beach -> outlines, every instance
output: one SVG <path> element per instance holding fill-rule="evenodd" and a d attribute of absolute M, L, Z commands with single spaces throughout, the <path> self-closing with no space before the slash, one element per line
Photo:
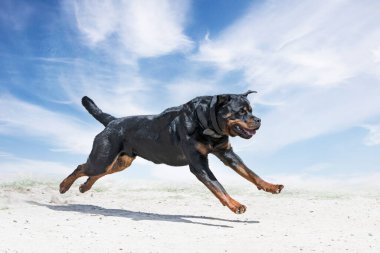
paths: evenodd
<path fill-rule="evenodd" d="M 78 191 L 79 181 L 63 196 L 58 191 L 59 180 L 22 179 L 0 183 L 0 252 L 380 252 L 380 192 L 317 190 L 287 187 L 280 195 L 274 195 L 259 191 L 251 184 L 244 182 L 237 184 L 223 184 L 231 196 L 248 207 L 246 213 L 239 215 L 233 213 L 225 207 L 202 185 L 196 181 L 188 183 L 137 181 L 131 180 L 123 183 L 106 180 L 99 182 L 89 192 L 82 194 Z"/>

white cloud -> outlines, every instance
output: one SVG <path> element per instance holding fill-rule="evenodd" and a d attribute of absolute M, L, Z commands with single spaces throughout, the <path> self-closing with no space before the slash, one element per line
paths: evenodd
<path fill-rule="evenodd" d="M 3 180 L 4 175 L 14 176 L 19 174 L 22 175 L 28 175 L 32 176 L 41 175 L 63 175 L 72 172 L 74 168 L 71 168 L 60 163 L 56 162 L 40 160 L 25 159 L 23 158 L 10 157 L 5 160 L 4 159 L 0 161 L 0 173 Z"/>
<path fill-rule="evenodd" d="M 4 95 L 0 97 L 0 121 L 0 134 L 6 135 L 23 136 L 28 136 L 41 137 L 41 141 L 50 144 L 54 150 L 62 150 L 74 153 L 83 154 L 88 154 L 91 148 L 92 141 L 94 137 L 101 128 L 92 126 L 73 117 L 68 116 L 62 113 L 50 111 L 38 106 L 22 101 L 11 96 Z"/>
<path fill-rule="evenodd" d="M 188 1 L 150 0 L 145 1 L 133 0 L 125 1 L 121 0 L 107 1 L 81 1 L 73 0 L 66 3 L 69 14 L 74 14 L 78 30 L 86 37 L 86 40 L 91 46 L 108 44 L 108 49 L 113 49 L 117 48 L 118 55 L 128 53 L 138 57 L 153 57 L 177 51 L 185 51 L 192 47 L 192 41 L 183 33 L 184 27 L 186 21 L 185 17 L 189 7 Z"/>
<path fill-rule="evenodd" d="M 334 166 L 330 163 L 324 162 L 320 163 L 313 164 L 305 168 L 304 169 L 305 172 L 311 173 L 325 171 L 328 169 L 332 169 L 333 167 Z"/>
<path fill-rule="evenodd" d="M 365 144 L 369 146 L 378 145 L 380 144 L 380 124 L 368 124 L 363 126 L 365 128 L 369 131 L 364 141 Z"/>
<path fill-rule="evenodd" d="M 249 88 L 259 91 L 256 101 L 267 106 L 265 112 L 258 116 L 262 118 L 263 124 L 255 139 L 249 143 L 238 141 L 250 149 L 271 151 L 299 141 L 361 125 L 371 118 L 380 115 L 380 87 L 379 83 L 380 65 L 378 58 L 380 35 L 380 17 L 377 11 L 380 7 L 380 2 L 368 1 L 363 2 L 334 0 L 322 4 L 317 1 L 303 1 L 287 0 L 285 1 L 267 1 L 260 5 L 255 3 L 245 15 L 215 37 L 211 34 L 208 39 L 201 42 L 197 53 L 192 59 L 201 63 L 214 64 L 224 71 L 242 70 Z"/>
<path fill-rule="evenodd" d="M 374 59 L 375 64 L 376 63 L 380 63 L 380 46 L 372 51 Z"/>
<path fill-rule="evenodd" d="M 189 7 L 189 1 L 150 0 L 146 1 L 133 0 L 129 1 L 118 0 L 108 1 L 87 1 L 67 0 L 64 5 L 65 13 L 84 38 L 85 44 L 93 48 L 93 61 L 82 59 L 74 59 L 69 67 L 60 69 L 58 81 L 66 96 L 55 100 L 71 101 L 81 107 L 80 102 L 82 96 L 86 95 L 92 98 L 102 110 L 116 116 L 151 114 L 155 107 L 152 103 L 152 90 L 156 81 L 148 80 L 140 73 L 138 58 L 159 56 L 175 52 L 184 52 L 192 47 L 192 42 L 184 33 L 184 28 Z M 69 59 L 50 58 L 43 61 L 70 63 Z"/>
<path fill-rule="evenodd" d="M 134 67 L 126 68 L 119 66 L 105 67 L 100 64 L 87 62 L 87 64 L 74 65 L 65 71 L 68 73 L 61 74 L 57 77 L 59 85 L 65 95 L 67 100 L 71 101 L 78 106 L 81 110 L 85 110 L 81 104 L 81 98 L 85 95 L 93 99 L 100 109 L 117 117 L 131 115 L 150 114 L 147 103 L 151 100 L 146 99 L 148 92 L 151 88 L 139 74 Z"/>
<path fill-rule="evenodd" d="M 73 110 L 72 106 L 85 110 L 80 103 L 82 96 L 86 95 L 92 98 L 99 106 L 103 110 L 117 117 L 121 116 L 141 114 L 150 114 L 151 102 L 149 95 L 151 88 L 139 72 L 138 65 L 135 59 L 130 60 L 126 58 L 157 56 L 178 51 L 188 50 L 192 43 L 183 33 L 188 5 L 187 1 L 178 2 L 160 1 L 109 1 L 105 2 L 81 1 L 65 1 L 64 8 L 68 15 L 76 21 L 77 28 L 86 38 L 86 42 L 95 48 L 92 61 L 85 58 L 36 57 L 31 60 L 50 63 L 41 66 L 41 70 L 49 74 L 45 76 L 51 76 L 58 87 L 51 86 L 51 80 L 46 81 L 46 90 L 59 90 L 54 95 L 48 94 L 39 95 L 47 101 L 66 104 Z M 88 154 L 94 137 L 103 127 L 95 121 L 90 125 L 66 114 L 56 112 L 46 108 L 28 103 L 8 95 L 2 95 L 0 102 L 0 134 L 8 135 L 41 137 L 39 141 L 48 143 L 53 151 L 65 151 L 81 154 Z M 105 49 L 111 54 L 110 58 L 97 58 L 97 53 L 102 53 Z"/>
<path fill-rule="evenodd" d="M 380 88 L 376 79 L 358 80 L 352 79 L 343 86 L 336 87 L 331 89 L 314 90 L 290 96 L 286 103 L 260 116 L 262 120 L 262 127 L 257 133 L 255 139 L 248 144 L 242 141 L 240 145 L 253 150 L 269 151 L 278 149 L 290 144 L 315 137 L 325 134 L 338 132 L 361 124 L 370 118 L 380 115 L 380 104 L 379 100 Z"/>
<path fill-rule="evenodd" d="M 9 157 L 13 155 L 7 152 L 1 151 L 0 149 L 0 157 Z"/>
<path fill-rule="evenodd" d="M 183 104 L 198 96 L 202 96 L 209 95 L 213 94 L 217 86 L 213 83 L 203 79 L 198 80 L 177 80 L 170 84 L 166 86 L 173 104 Z"/>
<path fill-rule="evenodd" d="M 372 50 L 378 47 L 380 38 L 380 28 L 377 24 L 380 20 L 377 11 L 380 7 L 380 3 L 372 1 L 366 3 L 354 1 L 343 1 L 337 0 L 322 4 L 317 1 L 300 1 L 289 0 L 285 1 L 268 1 L 260 6 L 256 4 L 239 20 L 223 31 L 218 37 L 203 41 L 200 45 L 198 54 L 194 56 L 195 60 L 214 63 L 227 70 L 234 69 L 242 69 L 245 74 L 246 80 L 262 91 L 269 91 L 285 86 L 293 85 L 310 86 L 320 85 L 325 86 L 337 85 L 343 81 L 356 75 L 375 71 Z"/>

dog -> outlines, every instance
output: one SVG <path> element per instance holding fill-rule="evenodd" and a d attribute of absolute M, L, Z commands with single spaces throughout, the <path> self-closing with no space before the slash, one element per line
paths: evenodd
<path fill-rule="evenodd" d="M 272 184 L 265 181 L 247 167 L 238 155 L 234 153 L 228 138 L 238 136 L 245 139 L 250 139 L 261 126 L 261 120 L 252 114 L 252 108 L 248 99 L 248 94 L 257 92 L 250 90 L 243 94 L 226 94 L 211 96 L 203 96 L 197 97 L 182 105 L 169 108 L 157 115 L 131 116 L 120 118 L 116 118 L 106 113 L 102 112 L 92 100 L 85 95 L 82 99 L 82 104 L 92 116 L 104 125 L 105 129 L 95 137 L 92 149 L 86 163 L 79 165 L 60 185 L 60 193 L 64 194 L 79 177 L 88 176 L 88 180 L 79 187 L 81 193 L 88 191 L 97 180 L 105 175 L 121 171 L 130 166 L 136 155 L 157 164 L 166 164 L 172 166 L 189 166 L 191 172 L 216 196 L 223 205 L 228 207 L 233 213 L 242 214 L 247 210 L 246 206 L 233 199 L 218 181 L 208 166 L 208 155 L 212 154 L 219 158 L 224 164 L 230 167 L 244 178 L 256 185 L 258 189 L 275 194 L 280 193 L 284 186 L 280 184 Z"/>

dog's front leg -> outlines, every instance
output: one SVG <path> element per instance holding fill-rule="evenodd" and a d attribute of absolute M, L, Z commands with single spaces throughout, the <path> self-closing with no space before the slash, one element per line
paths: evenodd
<path fill-rule="evenodd" d="M 256 185 L 259 190 L 263 190 L 275 194 L 280 193 L 284 186 L 279 184 L 272 184 L 267 182 L 261 178 L 255 173 L 248 168 L 243 162 L 239 156 L 233 152 L 232 148 L 228 148 L 230 149 L 225 149 L 217 150 L 213 152 L 224 164 L 230 167 L 240 175 Z"/>
<path fill-rule="evenodd" d="M 207 157 L 197 153 L 198 152 L 192 152 L 192 154 L 189 154 L 190 165 L 189 166 L 192 173 L 218 198 L 223 205 L 228 207 L 231 211 L 237 214 L 245 213 L 247 207 L 243 205 L 237 201 L 230 197 L 223 187 L 218 181 L 213 174 L 209 168 L 208 163 Z"/>

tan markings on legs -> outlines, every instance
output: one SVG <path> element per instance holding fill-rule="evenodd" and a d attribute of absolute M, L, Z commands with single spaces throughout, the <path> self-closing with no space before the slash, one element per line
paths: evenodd
<path fill-rule="evenodd" d="M 247 207 L 246 206 L 241 204 L 237 201 L 232 198 L 228 195 L 227 194 L 229 204 L 227 205 L 231 211 L 237 214 L 241 214 L 245 212 L 247 209 Z"/>
<path fill-rule="evenodd" d="M 215 145 L 215 149 L 220 150 L 227 150 L 231 149 L 231 144 L 227 141 L 225 142 L 224 142 L 216 146 Z"/>
<path fill-rule="evenodd" d="M 207 155 L 210 152 L 211 148 L 209 145 L 205 145 L 201 143 L 196 143 L 195 147 L 198 152 L 203 155 Z"/>
<path fill-rule="evenodd" d="M 125 155 L 121 155 L 120 157 L 119 155 L 117 159 L 114 163 L 111 169 L 110 170 L 109 174 L 112 173 L 118 172 L 123 170 L 130 166 L 133 161 L 136 158 Z"/>
<path fill-rule="evenodd" d="M 280 193 L 281 191 L 284 187 L 283 185 L 272 184 L 265 181 L 253 172 L 248 169 L 244 164 L 238 164 L 235 169 L 236 172 L 245 178 L 249 181 L 255 184 L 259 190 L 263 190 L 274 194 Z"/>
<path fill-rule="evenodd" d="M 66 192 L 79 177 L 86 176 L 85 171 L 87 164 L 84 164 L 80 165 L 66 178 L 61 182 L 60 187 L 60 193 L 62 194 Z"/>
<path fill-rule="evenodd" d="M 91 188 L 96 181 L 100 178 L 108 174 L 110 174 L 121 171 L 125 169 L 130 166 L 132 162 L 135 158 L 134 157 L 130 157 L 126 155 L 120 155 L 122 156 L 118 156 L 116 160 L 109 166 L 107 168 L 105 172 L 101 174 L 94 176 L 90 176 L 85 183 L 82 184 L 79 188 L 80 192 L 83 193 L 91 189 Z"/>
<path fill-rule="evenodd" d="M 245 212 L 247 208 L 243 205 L 239 203 L 239 202 L 235 200 L 226 193 L 221 191 L 211 183 L 206 183 L 207 188 L 216 196 L 223 205 L 228 207 L 231 211 L 237 214 L 241 214 Z"/>
<path fill-rule="evenodd" d="M 85 183 L 81 184 L 79 188 L 79 190 L 82 194 L 83 193 L 91 189 L 92 185 L 100 178 L 105 175 L 106 175 L 106 173 L 102 173 L 102 174 L 96 176 L 92 176 L 88 177 L 88 178 Z"/>

